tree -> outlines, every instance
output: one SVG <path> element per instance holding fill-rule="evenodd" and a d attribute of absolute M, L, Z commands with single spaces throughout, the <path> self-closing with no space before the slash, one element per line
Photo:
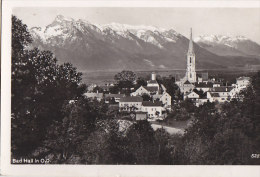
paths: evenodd
<path fill-rule="evenodd" d="M 173 146 L 170 145 L 169 141 L 170 137 L 169 133 L 166 132 L 165 129 L 161 128 L 155 131 L 155 135 L 154 135 L 156 140 L 158 144 L 158 148 L 159 158 L 158 164 L 164 165 L 168 165 L 173 164 L 173 157 L 172 155 L 174 150 Z"/>
<path fill-rule="evenodd" d="M 144 94 L 142 95 L 143 101 L 152 101 L 153 99 L 150 95 L 146 94 Z"/>
<path fill-rule="evenodd" d="M 114 78 L 117 82 L 117 86 L 121 92 L 126 94 L 130 94 L 130 89 L 134 87 L 134 83 L 136 80 L 136 74 L 134 72 L 130 71 L 125 71 L 125 70 L 121 72 L 116 74 L 114 77 Z"/>
<path fill-rule="evenodd" d="M 85 88 L 84 84 L 80 83 L 82 74 L 77 72 L 75 67 L 68 63 L 60 65 L 57 64 L 57 60 L 50 51 L 41 51 L 37 49 L 29 50 L 24 49 L 31 41 L 31 37 L 25 25 L 13 15 L 12 20 L 12 83 L 11 112 L 12 110 L 12 152 L 14 156 L 24 156 L 31 152 L 35 148 L 41 144 L 44 138 L 47 127 L 56 121 L 61 121 L 63 117 L 61 109 L 64 103 L 76 99 L 81 96 Z"/>
<path fill-rule="evenodd" d="M 164 77 L 160 79 L 158 79 L 158 81 L 159 83 L 164 85 L 167 91 L 171 97 L 172 99 L 172 103 L 175 100 L 182 100 L 183 97 L 182 96 L 178 86 L 175 83 L 175 79 L 174 77 L 170 77 L 168 78 Z"/>
<path fill-rule="evenodd" d="M 136 82 L 135 89 L 137 89 L 141 86 L 146 86 L 147 84 L 147 82 L 143 79 L 145 78 L 141 78 L 139 77 Z"/>
<path fill-rule="evenodd" d="M 121 72 L 116 74 L 114 78 L 116 81 L 128 81 L 133 83 L 136 79 L 136 74 L 132 71 L 128 71 L 124 70 Z"/>
<path fill-rule="evenodd" d="M 139 121 L 130 127 L 126 136 L 127 145 L 126 149 L 128 158 L 128 163 L 131 164 L 157 164 L 158 162 L 158 145 L 154 137 L 154 132 L 151 126 L 148 121 L 144 120 L 146 121 Z"/>
<path fill-rule="evenodd" d="M 81 96 L 78 100 L 70 103 L 64 104 L 62 110 L 64 117 L 61 122 L 57 121 L 52 123 L 47 129 L 44 140 L 40 148 L 46 149 L 46 152 L 37 156 L 37 158 L 41 157 L 41 158 L 49 156 L 53 158 L 50 159 L 51 163 L 75 163 L 73 162 L 82 163 L 95 163 L 83 156 L 94 149 L 92 146 L 91 149 L 84 149 L 85 145 L 83 144 L 86 142 L 90 143 L 93 139 L 95 137 L 96 142 L 105 141 L 107 136 L 107 130 L 109 130 L 110 124 L 107 122 L 114 120 L 107 113 L 108 109 L 107 105 L 99 102 L 95 100 L 90 100 Z M 97 147 L 95 148 L 99 148 L 97 143 Z M 105 139 L 100 139 L 101 137 Z"/>
<path fill-rule="evenodd" d="M 97 86 L 93 89 L 93 92 L 103 93 L 104 91 L 101 87 Z"/>

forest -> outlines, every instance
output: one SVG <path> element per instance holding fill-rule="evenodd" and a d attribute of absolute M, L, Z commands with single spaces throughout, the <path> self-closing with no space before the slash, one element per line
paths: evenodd
<path fill-rule="evenodd" d="M 26 158 L 48 159 L 50 164 L 145 164 L 168 165 L 195 165 L 206 164 L 210 165 L 239 164 L 247 164 L 260 165 L 260 159 L 253 156 L 260 153 L 260 71 L 254 75 L 250 86 L 240 94 L 238 98 L 223 104 L 207 103 L 194 110 L 184 109 L 190 115 L 194 117 L 192 125 L 186 130 L 184 135 L 170 135 L 163 128 L 154 131 L 147 120 L 134 122 L 125 132 L 121 132 L 114 112 L 109 111 L 108 105 L 101 101 L 87 99 L 83 95 L 87 86 L 81 82 L 82 74 L 70 63 L 59 64 L 51 51 L 42 51 L 36 48 L 32 49 L 28 47 L 33 40 L 25 24 L 15 16 L 12 16 L 12 68 L 11 82 L 12 86 L 11 95 L 11 155 L 13 159 Z"/>

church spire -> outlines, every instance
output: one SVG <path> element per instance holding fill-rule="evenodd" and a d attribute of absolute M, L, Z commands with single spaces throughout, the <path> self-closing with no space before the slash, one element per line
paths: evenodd
<path fill-rule="evenodd" d="M 191 30 L 190 33 L 190 37 L 189 46 L 188 53 L 190 54 L 194 54 L 193 46 L 192 33 L 192 28 L 189 30 Z"/>

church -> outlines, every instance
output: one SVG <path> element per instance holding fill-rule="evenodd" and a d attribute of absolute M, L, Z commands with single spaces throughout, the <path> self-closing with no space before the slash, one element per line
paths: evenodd
<path fill-rule="evenodd" d="M 187 54 L 187 63 L 185 76 L 180 81 L 176 81 L 176 83 L 179 87 L 181 92 L 183 93 L 188 92 L 194 89 L 194 83 L 195 83 L 197 79 L 195 67 L 195 54 L 193 46 L 192 33 L 192 28 L 190 32 L 190 37 L 189 46 Z"/>

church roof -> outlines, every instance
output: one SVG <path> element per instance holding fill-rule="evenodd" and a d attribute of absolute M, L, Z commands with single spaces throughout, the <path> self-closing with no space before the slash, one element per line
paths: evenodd
<path fill-rule="evenodd" d="M 189 46 L 188 53 L 189 53 L 193 54 L 194 52 L 193 46 L 192 33 L 192 28 L 190 32 L 190 37 Z"/>
<path fill-rule="evenodd" d="M 143 98 L 138 96 L 128 96 L 126 97 L 122 97 L 120 100 L 120 102 L 142 102 L 143 100 Z"/>
<path fill-rule="evenodd" d="M 147 106 L 154 107 L 158 107 L 162 106 L 162 102 L 160 101 L 143 101 L 142 104 L 144 106 L 149 107 Z"/>
<path fill-rule="evenodd" d="M 147 80 L 148 84 L 157 84 L 159 83 L 155 80 L 149 80 L 148 82 Z"/>

